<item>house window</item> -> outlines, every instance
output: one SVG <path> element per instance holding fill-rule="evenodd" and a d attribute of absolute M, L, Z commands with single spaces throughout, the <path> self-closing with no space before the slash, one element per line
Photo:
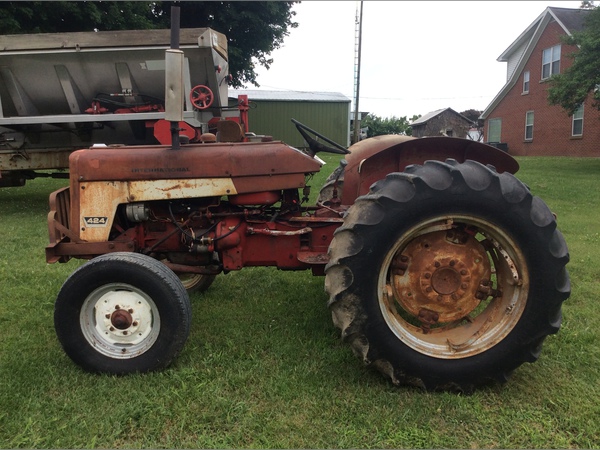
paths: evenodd
<path fill-rule="evenodd" d="M 529 91 L 530 76 L 530 72 L 529 71 L 525 71 L 523 75 L 523 93 L 528 93 Z"/>
<path fill-rule="evenodd" d="M 529 111 L 526 113 L 525 134 L 525 140 L 532 140 L 533 138 L 534 111 Z"/>
<path fill-rule="evenodd" d="M 581 105 L 574 113 L 572 117 L 572 136 L 582 136 L 583 132 L 583 105 Z"/>
<path fill-rule="evenodd" d="M 560 44 L 553 47 L 543 50 L 542 61 L 542 80 L 546 79 L 553 75 L 560 73 L 560 60 L 561 46 Z"/>
<path fill-rule="evenodd" d="M 501 132 L 502 118 L 495 118 L 493 119 L 489 119 L 488 124 L 488 130 L 487 137 L 488 142 L 501 142 Z"/>

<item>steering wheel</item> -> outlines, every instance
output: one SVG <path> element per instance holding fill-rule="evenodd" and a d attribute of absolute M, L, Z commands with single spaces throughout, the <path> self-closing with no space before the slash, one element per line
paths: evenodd
<path fill-rule="evenodd" d="M 213 103 L 214 97 L 213 93 L 209 87 L 204 85 L 198 85 L 191 89 L 190 96 L 190 100 L 194 107 L 200 110 L 206 109 L 210 107 Z"/>

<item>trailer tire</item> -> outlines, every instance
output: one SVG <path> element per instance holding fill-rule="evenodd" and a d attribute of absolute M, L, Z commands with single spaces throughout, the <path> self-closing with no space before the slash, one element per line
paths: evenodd
<path fill-rule="evenodd" d="M 533 196 L 525 185 L 509 173 L 498 174 L 493 167 L 470 161 L 446 160 L 410 166 L 402 173 L 394 173 L 373 184 L 368 194 L 358 198 L 349 211 L 344 223 L 335 233 L 330 246 L 325 285 L 334 324 L 366 365 L 378 369 L 396 385 L 407 384 L 431 390 L 456 390 L 466 392 L 491 381 L 504 382 L 521 363 L 537 361 L 544 339 L 559 330 L 561 322 L 561 304 L 570 295 L 570 282 L 565 266 L 569 259 L 566 243 L 557 228 L 555 218 L 544 202 Z"/>
<path fill-rule="evenodd" d="M 191 317 L 191 308 L 188 294 L 177 276 L 163 264 L 153 258 L 137 253 L 118 252 L 103 255 L 93 259 L 75 270 L 64 283 L 56 299 L 54 318 L 56 332 L 63 349 L 72 360 L 87 371 L 112 374 L 125 374 L 137 372 L 146 372 L 167 367 L 182 349 L 189 334 Z"/>

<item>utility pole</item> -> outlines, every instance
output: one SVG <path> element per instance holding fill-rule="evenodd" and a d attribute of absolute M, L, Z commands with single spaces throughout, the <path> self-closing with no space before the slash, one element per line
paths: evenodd
<path fill-rule="evenodd" d="M 363 1 L 360 1 L 360 13 L 359 13 L 357 4 L 357 9 L 355 21 L 355 56 L 354 79 L 354 103 L 355 107 L 354 116 L 354 126 L 352 143 L 355 143 L 359 141 L 360 126 L 359 109 L 360 74 L 361 56 L 362 32 Z"/>

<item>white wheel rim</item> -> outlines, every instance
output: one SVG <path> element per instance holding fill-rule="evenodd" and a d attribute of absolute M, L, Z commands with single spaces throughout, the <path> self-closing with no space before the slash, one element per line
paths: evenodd
<path fill-rule="evenodd" d="M 109 283 L 95 290 L 84 300 L 80 315 L 80 328 L 85 338 L 92 347 L 102 355 L 117 359 L 130 359 L 138 356 L 149 350 L 156 341 L 160 331 L 160 318 L 158 310 L 152 299 L 143 291 L 133 286 L 123 283 Z"/>

